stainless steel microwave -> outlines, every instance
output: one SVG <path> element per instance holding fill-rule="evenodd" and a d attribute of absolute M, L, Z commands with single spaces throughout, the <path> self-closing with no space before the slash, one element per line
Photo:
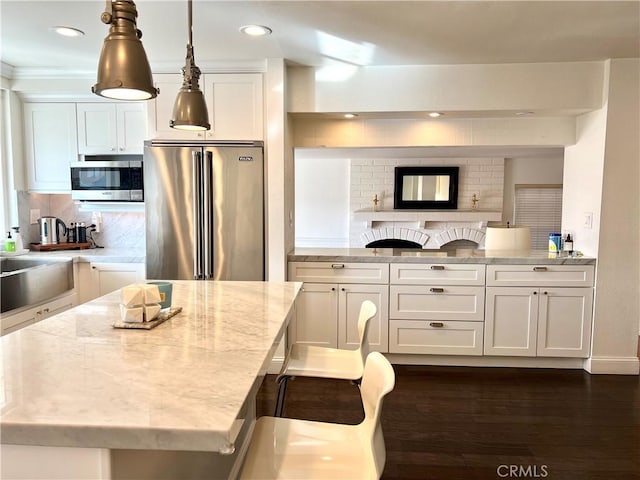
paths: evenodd
<path fill-rule="evenodd" d="M 109 161 L 87 161 L 75 162 L 71 164 L 71 183 L 72 199 L 83 201 L 113 201 L 144 202 L 143 177 L 143 161 L 127 161 L 111 160 Z"/>

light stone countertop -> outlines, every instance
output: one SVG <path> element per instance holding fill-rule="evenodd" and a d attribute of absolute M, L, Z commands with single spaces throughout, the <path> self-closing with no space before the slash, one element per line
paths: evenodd
<path fill-rule="evenodd" d="M 596 264 L 596 259 L 592 257 L 580 257 L 556 256 L 545 250 L 517 251 L 488 251 L 476 249 L 458 249 L 453 251 L 418 249 L 370 248 L 296 248 L 288 254 L 288 261 L 307 262 L 318 262 L 389 263 L 463 263 L 486 264 L 525 264 L 592 265 Z"/>
<path fill-rule="evenodd" d="M 76 262 L 92 262 L 115 263 L 145 263 L 146 252 L 141 249 L 119 248 L 96 248 L 94 249 L 62 250 L 46 251 L 30 251 L 23 256 L 30 257 L 42 257 L 71 258 Z"/>
<path fill-rule="evenodd" d="M 1 338 L 1 351 L 4 376 L 0 388 L 0 437 L 3 444 L 112 448 L 125 449 L 223 451 L 233 446 L 243 403 L 262 379 L 286 327 L 293 304 L 302 284 L 294 282 L 249 282 L 173 281 L 173 306 L 182 306 L 182 312 L 151 330 L 113 329 L 112 322 L 119 318 L 119 290 Z"/>

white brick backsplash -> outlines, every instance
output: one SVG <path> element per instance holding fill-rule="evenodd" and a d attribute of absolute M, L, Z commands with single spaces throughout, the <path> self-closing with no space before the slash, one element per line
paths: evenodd
<path fill-rule="evenodd" d="M 393 210 L 394 171 L 396 166 L 460 166 L 458 204 L 458 209 L 469 211 L 472 207 L 472 197 L 475 193 L 479 199 L 478 210 L 501 210 L 503 200 L 504 158 L 469 157 L 459 158 L 381 158 L 351 157 L 351 177 L 350 200 L 351 211 L 373 208 L 373 195 L 378 195 L 380 210 Z M 404 225 L 387 225 L 376 230 L 376 237 L 380 236 L 382 231 L 389 234 L 389 239 L 399 235 L 402 238 L 423 242 L 426 248 L 440 248 L 443 238 L 455 239 L 455 237 L 481 242 L 484 240 L 484 233 L 479 225 L 464 225 L 448 222 L 430 222 L 426 228 L 410 228 Z M 350 243 L 354 248 L 366 245 L 364 234 L 370 231 L 363 222 L 350 221 Z"/>

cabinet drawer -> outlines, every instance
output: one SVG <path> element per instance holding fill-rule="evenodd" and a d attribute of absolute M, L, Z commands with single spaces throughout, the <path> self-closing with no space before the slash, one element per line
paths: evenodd
<path fill-rule="evenodd" d="M 389 312 L 390 318 L 399 319 L 434 320 L 453 320 L 476 321 L 484 321 L 484 287 L 470 287 L 448 286 L 442 287 L 410 286 L 391 286 L 390 288 L 390 303 Z"/>
<path fill-rule="evenodd" d="M 389 264 L 382 263 L 378 264 L 333 262 L 291 262 L 288 266 L 288 277 L 289 281 L 313 282 L 320 283 L 353 283 L 376 284 L 386 284 L 389 280 Z"/>
<path fill-rule="evenodd" d="M 482 355 L 483 345 L 483 323 L 477 322 L 453 321 L 432 321 L 390 320 L 389 331 L 389 353 L 430 354 L 469 355 Z"/>
<path fill-rule="evenodd" d="M 390 269 L 390 283 L 395 284 L 418 285 L 484 285 L 485 281 L 485 265 L 463 264 L 391 264 Z"/>
<path fill-rule="evenodd" d="M 589 287 L 593 286 L 594 274 L 594 266 L 590 265 L 489 265 L 487 268 L 487 286 L 556 286 L 579 287 Z"/>

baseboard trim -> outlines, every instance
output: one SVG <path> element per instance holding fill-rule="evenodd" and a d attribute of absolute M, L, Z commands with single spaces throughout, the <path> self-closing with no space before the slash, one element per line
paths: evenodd
<path fill-rule="evenodd" d="M 584 358 L 528 357 L 471 356 L 441 355 L 403 354 L 392 354 L 386 353 L 385 355 L 392 364 L 417 365 L 450 366 L 489 367 L 543 368 L 578 369 L 583 369 Z"/>
<path fill-rule="evenodd" d="M 585 360 L 584 365 L 584 369 L 591 374 L 610 374 L 633 375 L 640 375 L 640 359 L 637 357 L 592 357 Z"/>
<path fill-rule="evenodd" d="M 279 356 L 277 357 L 273 357 L 267 371 L 268 374 L 279 374 L 281 370 L 282 366 L 284 362 L 284 356 Z"/>

